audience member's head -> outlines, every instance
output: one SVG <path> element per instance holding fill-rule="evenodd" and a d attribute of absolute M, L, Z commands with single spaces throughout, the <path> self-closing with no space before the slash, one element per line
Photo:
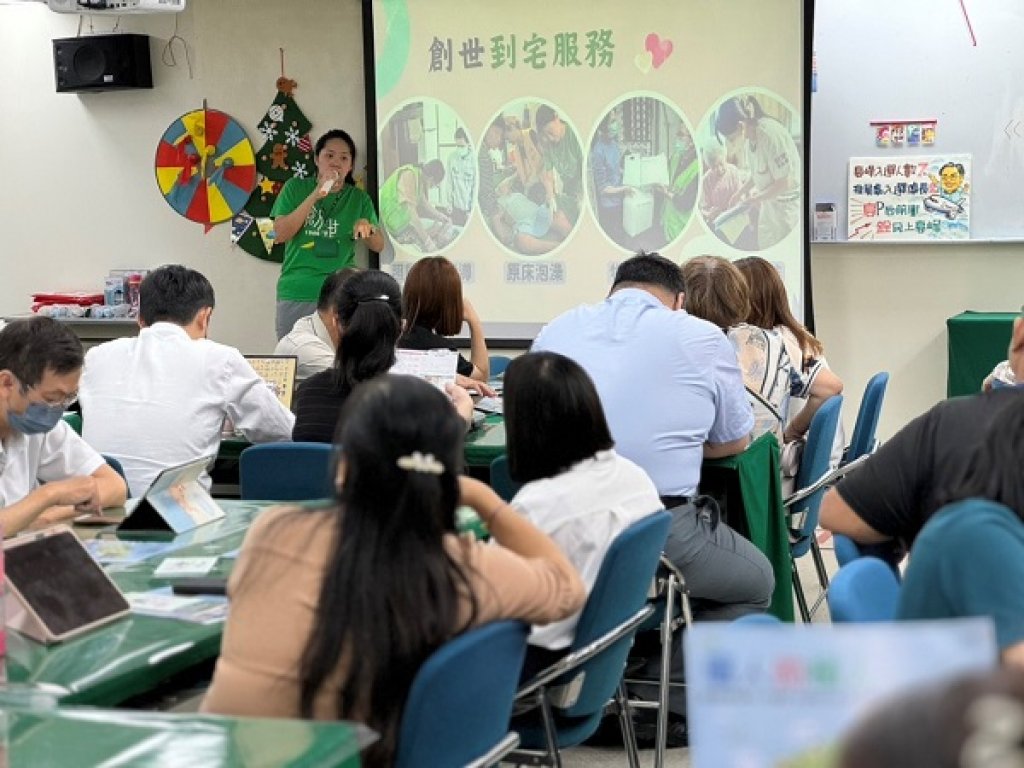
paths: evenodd
<path fill-rule="evenodd" d="M 214 290 L 208 279 L 199 272 L 181 265 L 164 265 L 147 274 L 140 285 L 139 312 L 140 326 L 148 327 L 160 322 L 170 322 L 185 328 L 194 339 L 206 336 L 215 301 Z"/>
<path fill-rule="evenodd" d="M 1011 340 L 1008 352 L 1008 358 L 1017 382 L 1024 382 L 1024 317 L 1018 317 L 1014 322 Z"/>
<path fill-rule="evenodd" d="M 918 689 L 892 699 L 873 709 L 844 739 L 838 759 L 838 768 L 1007 768 L 1024 765 L 1024 673 L 1008 668 L 1001 668 Z"/>
<path fill-rule="evenodd" d="M 0 432 L 6 433 L 10 427 L 24 434 L 45 433 L 57 425 L 66 407 L 76 395 L 84 357 L 82 345 L 77 337 L 66 325 L 47 317 L 38 316 L 9 322 L 0 332 Z"/>
<path fill-rule="evenodd" d="M 716 256 L 705 255 L 696 257 L 683 264 L 682 271 L 686 286 L 685 308 L 688 313 L 706 320 L 725 330 L 746 320 L 749 309 L 749 290 L 745 279 L 738 269 L 727 259 Z"/>
<path fill-rule="evenodd" d="M 330 336 L 333 346 L 337 349 L 340 337 L 336 309 L 341 288 L 351 277 L 363 271 L 356 267 L 344 267 L 329 274 L 322 284 L 317 303 L 317 310 Z"/>
<path fill-rule="evenodd" d="M 427 656 L 449 638 L 459 623 L 459 594 L 470 594 L 466 577 L 444 546 L 443 536 L 454 531 L 465 426 L 444 393 L 415 377 L 385 375 L 360 385 L 342 408 L 336 440 L 341 449 L 338 470 L 338 515 L 345 534 L 335 538 L 320 591 L 316 621 L 302 659 L 300 706 L 304 717 L 311 717 L 318 689 L 336 674 L 342 649 L 356 649 L 340 681 L 338 712 L 351 712 L 354 708 L 366 713 L 366 724 L 382 735 L 373 764 L 391 764 L 399 720 L 412 679 Z"/>
<path fill-rule="evenodd" d="M 509 364 L 504 377 L 504 410 L 510 476 L 518 482 L 523 483 L 560 474 L 575 464 L 613 446 L 613 441 L 596 388 L 585 370 L 568 357 L 553 352 L 536 352 L 517 357 Z"/>
<path fill-rule="evenodd" d="M 627 288 L 640 288 L 653 294 L 671 309 L 681 309 L 687 288 L 683 274 L 677 265 L 656 253 L 641 253 L 620 263 L 616 271 L 610 293 Z"/>
<path fill-rule="evenodd" d="M 1012 510 L 1024 521 L 1024 475 L 1022 471 L 1021 458 L 1024 454 L 1024 391 L 1008 397 L 995 414 L 991 426 L 971 455 L 958 478 L 952 478 L 942 498 L 943 504 L 975 497 L 984 498 L 1004 505 Z"/>
<path fill-rule="evenodd" d="M 401 290 L 392 276 L 378 270 L 369 270 L 359 273 L 344 282 L 336 298 L 335 309 L 341 334 L 335 365 L 336 381 L 342 389 L 351 390 L 359 383 L 386 372 L 393 366 L 395 359 L 395 347 L 401 328 Z"/>
<path fill-rule="evenodd" d="M 743 275 L 749 288 L 750 310 L 746 319 L 747 323 L 767 330 L 783 327 L 789 329 L 798 340 L 805 356 L 812 357 L 819 356 L 822 352 L 822 345 L 792 314 L 785 286 L 777 269 L 768 261 L 759 257 L 745 257 L 732 262 Z"/>
<path fill-rule="evenodd" d="M 464 318 L 464 310 L 461 278 L 455 266 L 447 258 L 436 256 L 422 258 L 411 268 L 406 278 L 402 294 L 403 314 L 408 329 L 418 325 L 444 336 L 452 336 L 460 333 Z"/>

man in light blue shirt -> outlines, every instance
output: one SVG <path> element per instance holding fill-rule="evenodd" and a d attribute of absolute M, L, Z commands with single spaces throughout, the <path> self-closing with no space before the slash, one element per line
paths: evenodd
<path fill-rule="evenodd" d="M 767 609 L 775 583 L 771 565 L 760 551 L 718 519 L 716 510 L 694 506 L 703 458 L 733 455 L 747 447 L 754 421 L 734 350 L 721 329 L 682 310 L 685 286 L 679 266 L 656 254 L 641 254 L 625 261 L 618 268 L 609 297 L 597 305 L 585 305 L 564 313 L 545 327 L 535 341 L 532 349 L 558 352 L 572 358 L 586 370 L 596 385 L 618 452 L 642 467 L 653 480 L 665 506 L 673 511 L 673 524 L 665 552 L 682 570 L 695 603 L 696 617 L 721 620 Z"/>

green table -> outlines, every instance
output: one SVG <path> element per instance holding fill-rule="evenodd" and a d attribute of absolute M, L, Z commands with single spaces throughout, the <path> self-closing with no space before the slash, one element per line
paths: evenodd
<path fill-rule="evenodd" d="M 482 426 L 469 432 L 465 437 L 464 454 L 467 467 L 489 467 L 493 460 L 506 452 L 506 437 L 503 416 L 495 414 L 487 416 Z"/>
<path fill-rule="evenodd" d="M 752 442 L 744 452 L 732 457 L 705 460 L 702 465 L 700 491 L 718 499 L 725 507 L 729 524 L 748 538 L 770 560 L 775 576 L 775 587 L 768 612 L 785 621 L 794 621 L 794 612 L 789 541 L 782 498 L 779 461 L 780 449 L 775 436 L 767 432 Z"/>
<path fill-rule="evenodd" d="M 52 685 L 61 702 L 111 706 L 152 690 L 171 677 L 215 658 L 219 653 L 223 626 L 219 624 L 204 625 L 170 619 L 133 615 L 63 643 L 47 647 L 13 631 L 7 634 L 7 678 L 12 682 Z M 164 537 L 184 546 L 169 554 L 182 557 L 212 556 L 238 549 L 253 518 L 270 503 L 219 500 L 227 517 L 174 538 Z M 144 591 L 166 585 L 168 580 L 153 577 L 153 571 L 168 553 L 132 565 L 108 567 L 108 572 L 123 592 Z M 221 558 L 210 576 L 227 576 L 234 564 L 234 559 Z M 141 534 L 126 535 L 122 538 L 141 539 Z M 149 535 L 145 538 L 152 541 L 159 536 Z"/>
<path fill-rule="evenodd" d="M 360 752 L 377 740 L 374 732 L 361 725 L 340 721 L 325 722 L 143 712 L 102 710 L 83 707 L 48 707 L 0 703 L 0 721 L 5 727 L 5 766 L 197 766 L 295 767 L 360 766 Z"/>
<path fill-rule="evenodd" d="M 1001 313 L 967 311 L 947 320 L 948 340 L 948 363 L 947 398 L 979 392 L 983 381 L 996 364 L 1006 359 L 1014 319 L 1020 315 L 1016 313 Z"/>

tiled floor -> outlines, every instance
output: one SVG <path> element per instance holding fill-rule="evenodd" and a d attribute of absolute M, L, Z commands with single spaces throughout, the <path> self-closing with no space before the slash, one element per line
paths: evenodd
<path fill-rule="evenodd" d="M 606 768 L 629 765 L 622 749 L 578 747 L 563 751 L 563 765 L 567 768 Z M 817 576 L 810 554 L 798 561 L 799 573 L 802 580 L 809 604 L 813 604 L 820 592 Z M 691 765 L 689 753 L 689 749 L 673 749 L 666 753 L 665 765 L 669 768 L 687 768 Z M 819 541 L 822 546 L 826 569 L 831 577 L 838 568 L 832 551 L 830 538 L 819 534 Z M 815 623 L 826 623 L 830 621 L 827 605 L 823 602 L 813 617 Z M 654 750 L 645 750 L 640 752 L 640 765 L 644 768 L 648 768 L 654 764 Z"/>

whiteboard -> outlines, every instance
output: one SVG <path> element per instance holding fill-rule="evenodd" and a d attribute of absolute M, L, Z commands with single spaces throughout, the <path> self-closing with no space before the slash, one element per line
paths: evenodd
<path fill-rule="evenodd" d="M 1018 0 L 992 0 L 965 3 L 968 19 L 957 0 L 830 0 L 816 3 L 814 27 L 814 50 L 816 58 L 816 90 L 811 94 L 810 211 L 816 202 L 836 203 L 838 241 L 847 240 L 846 177 L 851 156 L 892 157 L 947 154 L 972 155 L 971 241 L 1024 240 L 1024 204 L 1020 189 L 1024 174 L 1024 21 L 1024 4 Z M 935 145 L 929 147 L 876 148 L 873 120 L 938 120 Z M 973 44 L 968 18 L 977 44 Z"/>

